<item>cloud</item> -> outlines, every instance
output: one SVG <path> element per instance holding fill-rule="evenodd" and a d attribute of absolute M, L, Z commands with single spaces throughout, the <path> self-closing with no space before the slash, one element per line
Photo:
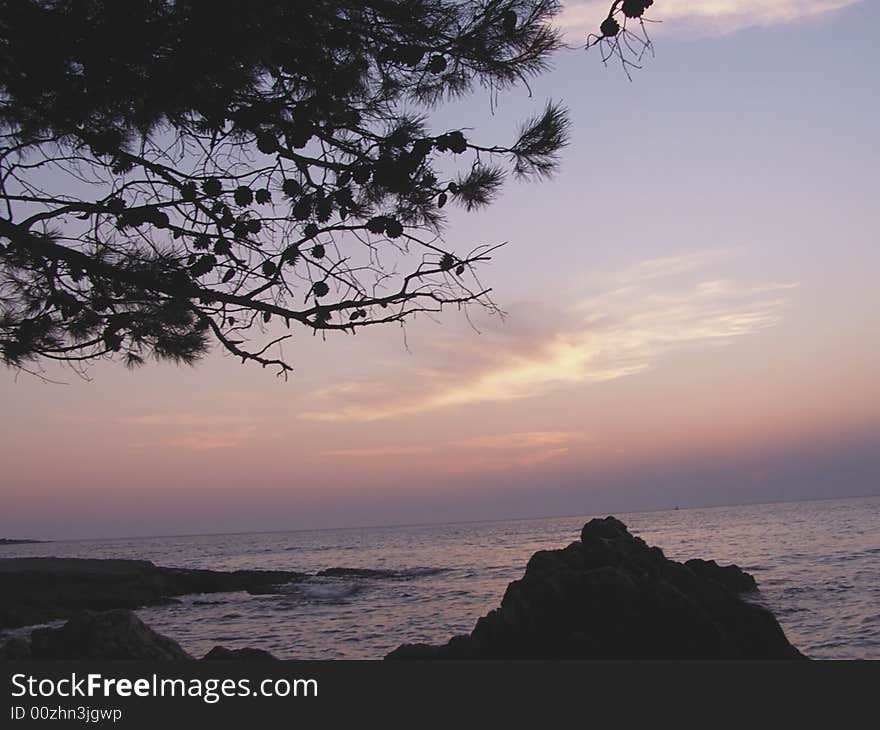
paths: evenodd
<path fill-rule="evenodd" d="M 235 448 L 251 438 L 256 431 L 256 426 L 245 426 L 234 429 L 190 431 L 169 439 L 164 443 L 168 446 L 197 451 Z"/>
<path fill-rule="evenodd" d="M 732 249 L 714 249 L 685 253 L 676 255 L 646 259 L 618 273 L 615 277 L 618 282 L 631 284 L 669 277 L 688 273 L 702 269 L 730 258 L 738 252 Z"/>
<path fill-rule="evenodd" d="M 560 388 L 612 380 L 646 371 L 664 353 L 689 346 L 729 345 L 735 340 L 778 324 L 792 284 L 745 285 L 723 279 L 703 279 L 685 286 L 663 287 L 663 277 L 673 277 L 686 268 L 672 258 L 666 268 L 650 262 L 622 272 L 611 290 L 562 310 L 536 304 L 513 307 L 506 322 L 492 322 L 480 336 L 463 334 L 438 336 L 416 354 L 412 369 L 372 379 L 366 378 L 340 383 L 318 392 L 302 417 L 322 421 L 373 421 L 451 407 L 536 397 Z M 680 259 L 692 262 L 712 258 L 696 255 Z M 650 275 L 633 276 L 639 269 Z"/>
<path fill-rule="evenodd" d="M 235 448 L 252 437 L 257 429 L 255 423 L 237 416 L 208 415 L 189 413 L 158 413 L 126 417 L 119 419 L 120 423 L 147 429 L 149 433 L 144 437 L 138 438 L 129 445 L 133 448 L 176 448 L 198 451 Z"/>
<path fill-rule="evenodd" d="M 661 25 L 651 26 L 651 32 L 682 32 L 702 34 L 724 34 L 750 27 L 775 25 L 817 16 L 856 4 L 862 0 L 658 0 L 645 16 L 663 21 Z M 608 0 L 566 0 L 559 21 L 568 39 L 572 41 L 583 41 L 588 34 L 596 31 L 600 22 L 606 15 L 611 4 Z"/>
<path fill-rule="evenodd" d="M 390 456 L 420 455 L 431 452 L 432 448 L 416 446 L 414 447 L 398 446 L 379 446 L 375 447 L 371 447 L 327 450 L 321 453 L 325 456 L 365 458 L 380 458 Z"/>
<path fill-rule="evenodd" d="M 592 442 L 592 438 L 586 434 L 579 432 L 545 431 L 522 432 L 481 436 L 453 443 L 454 448 L 475 450 L 482 466 L 499 467 L 514 465 L 520 467 L 535 466 L 565 456 L 576 446 L 582 446 Z M 470 467 L 474 465 L 470 459 Z"/>
<path fill-rule="evenodd" d="M 322 456 L 361 459 L 418 455 L 422 465 L 434 461 L 446 467 L 453 466 L 460 469 L 483 468 L 503 468 L 512 466 L 525 467 L 537 465 L 565 455 L 575 446 L 591 443 L 593 439 L 582 432 L 554 431 L 530 431 L 485 435 L 464 439 L 438 442 L 427 446 L 383 446 L 323 451 Z"/>
<path fill-rule="evenodd" d="M 489 449 L 514 449 L 525 450 L 538 448 L 557 447 L 575 442 L 591 441 L 589 436 L 580 432 L 554 431 L 531 431 L 480 436 L 454 442 L 454 446 L 484 450 Z"/>
<path fill-rule="evenodd" d="M 160 413 L 158 414 L 146 414 L 121 418 L 120 422 L 127 424 L 146 426 L 215 426 L 219 424 L 232 424 L 241 423 L 242 419 L 236 416 L 229 416 L 209 415 L 190 413 Z"/>

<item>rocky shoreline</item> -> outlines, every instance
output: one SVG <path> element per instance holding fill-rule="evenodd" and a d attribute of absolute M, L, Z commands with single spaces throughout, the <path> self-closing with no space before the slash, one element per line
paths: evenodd
<path fill-rule="evenodd" d="M 478 620 L 470 635 L 453 637 L 444 646 L 402 645 L 385 657 L 392 660 L 429 659 L 805 659 L 789 642 L 772 612 L 745 597 L 758 591 L 754 578 L 740 568 L 697 559 L 681 563 L 666 558 L 661 550 L 632 535 L 619 519 L 593 519 L 583 527 L 580 540 L 563 549 L 540 551 L 531 557 L 523 577 L 509 584 L 499 607 Z M 143 623 L 130 609 L 173 601 L 177 595 L 245 590 L 254 593 L 273 593 L 279 585 L 302 580 L 307 574 L 290 571 L 221 571 L 162 568 L 147 561 L 44 558 L 0 559 L 0 628 L 21 627 L 58 619 L 69 619 L 63 627 L 34 629 L 28 639 L 11 639 L 0 647 L 0 659 L 128 659 L 193 660 L 173 639 L 159 635 Z M 205 656 L 206 660 L 267 660 L 275 657 L 259 649 L 228 649 L 218 645 Z M 317 575 L 372 573 L 358 569 L 330 568 Z"/>
<path fill-rule="evenodd" d="M 0 629 L 27 626 L 70 617 L 80 610 L 132 609 L 168 603 L 181 595 L 241 591 L 260 593 L 271 592 L 275 586 L 304 579 L 306 574 L 293 571 L 265 571 L 255 570 L 221 571 L 159 567 L 146 560 L 95 559 L 41 557 L 0 559 Z"/>

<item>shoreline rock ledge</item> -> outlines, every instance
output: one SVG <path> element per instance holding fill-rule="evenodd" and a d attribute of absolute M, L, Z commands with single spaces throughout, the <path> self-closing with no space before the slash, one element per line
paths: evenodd
<path fill-rule="evenodd" d="M 667 559 L 659 547 L 650 547 L 615 517 L 592 520 L 583 527 L 580 540 L 563 549 L 540 551 L 532 555 L 523 577 L 509 584 L 500 606 L 479 619 L 471 635 L 453 637 L 446 645 L 404 644 L 387 655 L 385 659 L 806 659 L 788 640 L 771 611 L 742 597 L 758 588 L 753 577 L 735 565 L 721 567 L 713 561 L 692 560 L 682 563 Z"/>
<path fill-rule="evenodd" d="M 305 574 L 294 571 L 262 570 L 223 571 L 161 567 L 145 560 L 38 557 L 0 558 L 0 629 L 21 627 L 69 618 L 81 610 L 135 609 L 139 607 L 174 603 L 175 597 L 185 595 L 245 591 L 256 594 L 274 591 L 276 586 L 304 579 Z"/>

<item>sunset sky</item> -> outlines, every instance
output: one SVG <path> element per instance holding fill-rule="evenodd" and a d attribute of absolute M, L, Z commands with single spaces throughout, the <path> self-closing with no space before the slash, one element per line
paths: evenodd
<path fill-rule="evenodd" d="M 135 372 L 108 363 L 93 367 L 88 382 L 67 371 L 51 371 L 64 385 L 48 384 L 8 369 L 0 373 L 4 417 L 0 423 L 0 537 L 48 538 L 264 530 L 592 513 L 880 493 L 880 56 L 880 3 L 852 0 L 657 0 L 652 9 L 656 54 L 629 82 L 619 66 L 603 67 L 597 49 L 563 51 L 549 74 L 504 96 L 495 115 L 482 95 L 436 112 L 435 128 L 473 127 L 475 139 L 504 140 L 548 98 L 563 99 L 571 110 L 573 139 L 558 175 L 550 183 L 509 183 L 498 203 L 482 212 L 452 214 L 446 240 L 462 252 L 480 243 L 508 242 L 482 276 L 507 314 L 503 320 L 475 314 L 473 326 L 452 309 L 439 319 L 321 339 L 301 330 L 283 352 L 296 369 L 289 381 L 217 353 L 193 368 L 151 364 Z M 601 20 L 609 1 L 569 2 L 561 19 L 573 47 Z"/>

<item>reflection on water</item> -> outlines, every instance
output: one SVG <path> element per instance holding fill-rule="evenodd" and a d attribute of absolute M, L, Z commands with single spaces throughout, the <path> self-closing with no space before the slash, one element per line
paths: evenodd
<path fill-rule="evenodd" d="M 575 539 L 589 515 L 575 517 L 424 526 L 65 542 L 4 547 L 0 556 L 39 555 L 138 558 L 168 566 L 222 569 L 286 569 L 314 573 L 332 567 L 369 569 L 381 573 L 315 577 L 287 587 L 278 595 L 253 596 L 241 593 L 185 597 L 180 604 L 139 610 L 147 624 L 179 641 L 189 652 L 200 656 L 216 644 L 264 648 L 283 658 L 378 658 L 403 642 L 444 642 L 453 634 L 469 632 L 478 617 L 498 605 L 508 582 L 520 576 L 529 557 L 537 550 L 564 546 Z M 619 515 L 635 533 L 677 560 L 698 557 L 736 563 L 755 575 L 761 589 L 761 600 L 776 613 L 791 642 L 815 658 L 880 658 L 880 498 L 872 498 L 699 509 Z"/>

